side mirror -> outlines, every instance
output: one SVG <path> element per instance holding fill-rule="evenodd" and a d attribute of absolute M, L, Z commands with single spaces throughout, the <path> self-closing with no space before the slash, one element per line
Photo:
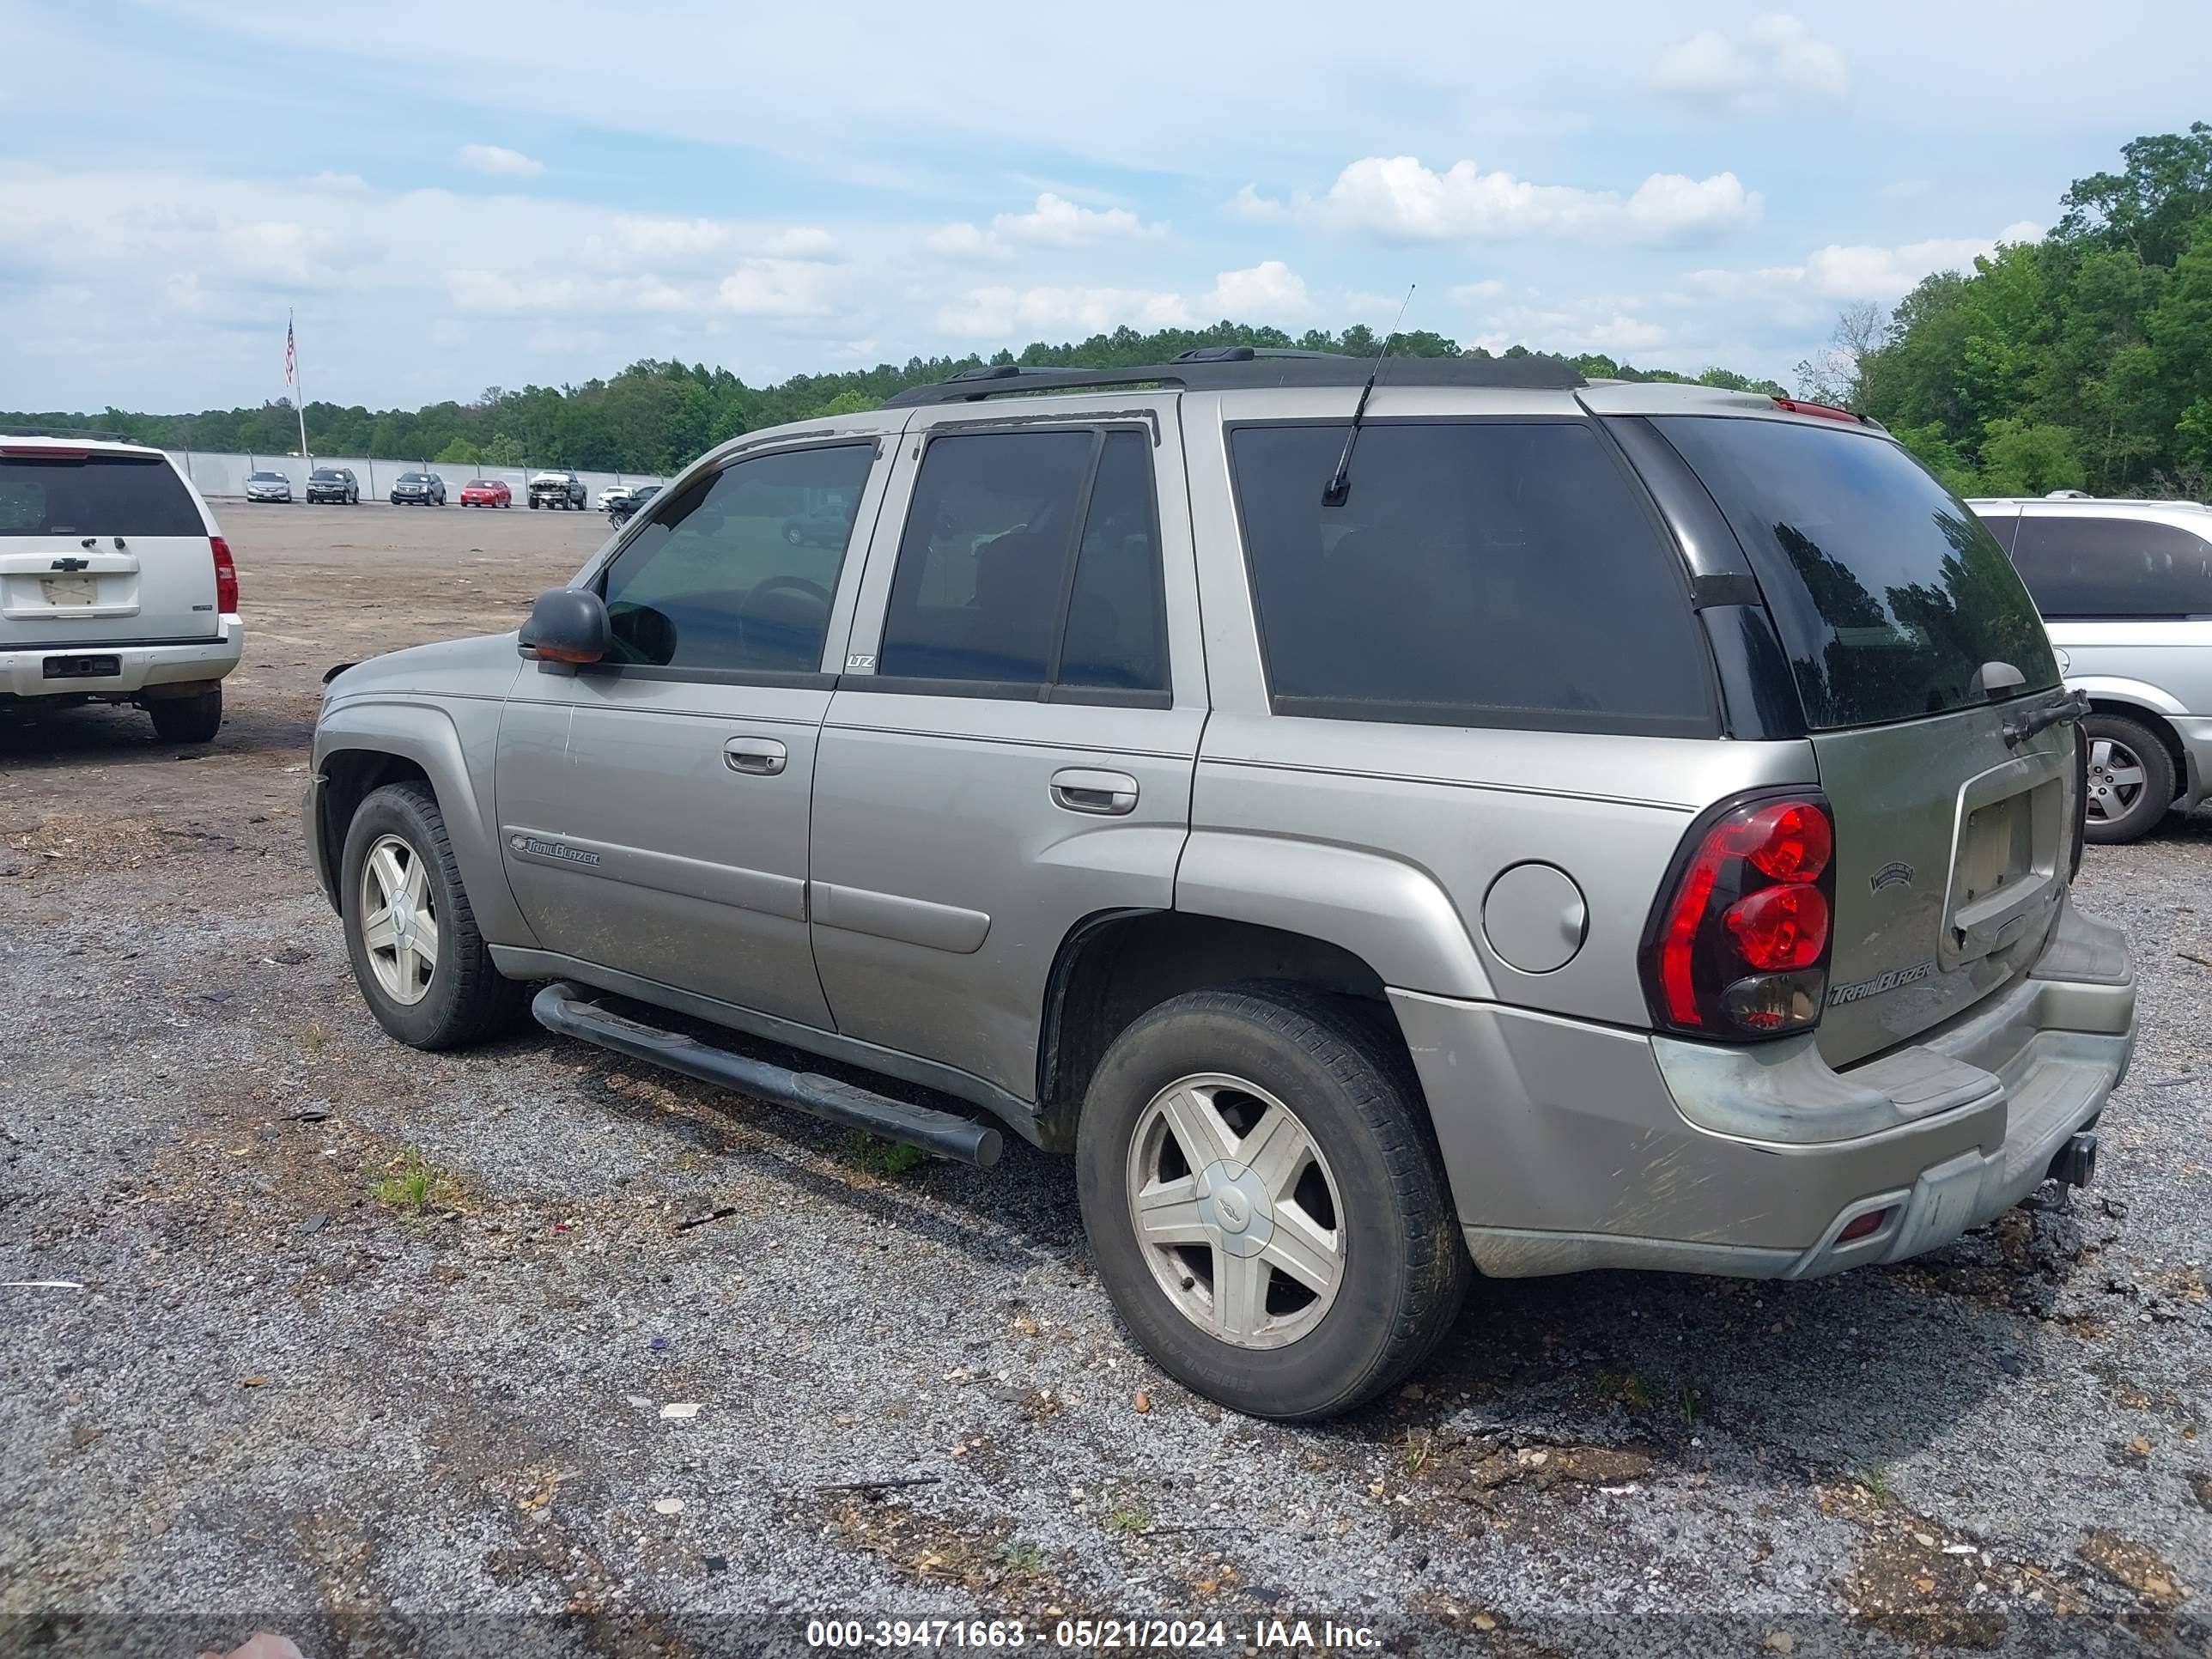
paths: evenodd
<path fill-rule="evenodd" d="M 519 653 L 524 657 L 550 664 L 582 665 L 599 662 L 606 655 L 611 645 L 611 628 L 605 607 L 599 595 L 587 590 L 562 588 L 548 591 L 539 595 L 519 635 Z"/>

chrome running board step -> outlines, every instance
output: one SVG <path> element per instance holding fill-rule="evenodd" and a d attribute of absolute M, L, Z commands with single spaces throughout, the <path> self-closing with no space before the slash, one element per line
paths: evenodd
<path fill-rule="evenodd" d="M 588 994 L 570 982 L 556 981 L 539 991 L 532 1002 L 533 1017 L 550 1030 L 689 1076 L 980 1168 L 994 1167 L 1002 1155 L 1002 1138 L 997 1128 L 956 1115 L 902 1102 L 829 1077 L 792 1070 L 750 1058 L 611 1012 L 587 1000 Z"/>

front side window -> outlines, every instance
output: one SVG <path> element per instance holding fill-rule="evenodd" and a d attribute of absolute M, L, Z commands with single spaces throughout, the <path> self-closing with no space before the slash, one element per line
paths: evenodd
<path fill-rule="evenodd" d="M 1235 480 L 1273 705 L 1282 714 L 1391 721 L 1698 735 L 1715 729 L 1711 672 L 1675 555 L 1597 434 L 1583 421 L 1368 423 L 1358 436 L 1344 506 L 1326 507 L 1322 496 L 1346 445 L 1345 424 L 1243 427 L 1231 434 Z"/>
<path fill-rule="evenodd" d="M 599 584 L 611 625 L 611 663 L 719 672 L 818 672 L 833 603 L 853 527 L 876 453 L 872 442 L 789 451 L 738 460 L 658 498 L 648 519 L 611 562 Z"/>
<path fill-rule="evenodd" d="M 1085 691 L 1165 694 L 1169 683 L 1150 435 L 1134 429 L 1063 428 L 945 435 L 931 441 L 923 457 L 895 572 L 877 666 L 880 675 L 1003 686 L 1017 695 L 1055 684 Z"/>
<path fill-rule="evenodd" d="M 2023 515 L 2013 549 L 2014 562 L 2044 616 L 2055 619 L 2212 617 L 2212 541 L 2189 531 L 2156 521 L 2069 514 Z"/>

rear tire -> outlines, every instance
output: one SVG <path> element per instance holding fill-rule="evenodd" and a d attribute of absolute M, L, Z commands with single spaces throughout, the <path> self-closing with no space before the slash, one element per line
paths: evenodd
<path fill-rule="evenodd" d="M 1352 1001 L 1279 984 L 1179 995 L 1152 1010 L 1116 1038 L 1093 1076 L 1078 1126 L 1078 1184 L 1087 1236 L 1103 1283 L 1134 1339 L 1159 1365 L 1187 1387 L 1243 1413 L 1283 1420 L 1322 1418 L 1356 1407 L 1395 1385 L 1431 1351 L 1455 1319 L 1471 1271 L 1438 1152 L 1408 1060 L 1383 1020 Z M 1137 1230 L 1141 1194 L 1148 1231 Z"/>
<path fill-rule="evenodd" d="M 346 831 L 339 886 L 344 935 L 354 975 L 370 1011 L 387 1033 L 407 1045 L 430 1051 L 464 1047 L 497 1034 L 516 1024 L 526 1003 L 526 987 L 498 974 L 476 924 L 435 795 L 425 783 L 404 781 L 377 788 L 361 804 Z M 403 890 L 408 895 L 404 907 L 386 901 Z M 422 946 L 426 922 L 431 940 Z"/>
<path fill-rule="evenodd" d="M 158 738 L 166 742 L 186 744 L 204 744 L 215 739 L 222 720 L 222 699 L 220 682 L 210 684 L 192 696 L 151 701 L 146 706 Z"/>
<path fill-rule="evenodd" d="M 2137 720 L 2098 711 L 2083 722 L 2090 746 L 2089 810 L 2086 821 L 2086 839 L 2098 844 L 2120 844 L 2140 840 L 2160 822 L 2177 795 L 2173 761 L 2159 733 Z"/>

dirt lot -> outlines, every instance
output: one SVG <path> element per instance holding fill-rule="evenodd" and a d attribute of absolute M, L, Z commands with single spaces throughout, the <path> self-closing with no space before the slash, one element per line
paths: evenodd
<path fill-rule="evenodd" d="M 1402 1394 L 1353 1421 L 1295 1430 L 1229 1417 L 1165 1382 L 1127 1346 L 1086 1263 L 1068 1168 L 1015 1148 L 996 1172 L 902 1163 L 831 1129 L 541 1036 L 458 1058 L 419 1055 L 384 1038 L 352 990 L 336 921 L 313 888 L 295 819 L 321 672 L 332 661 L 517 621 L 532 593 L 574 569 L 605 529 L 596 516 L 228 506 L 252 633 L 222 738 L 205 750 L 162 748 L 132 711 L 83 711 L 0 734 L 0 1650 L 187 1655 L 270 1626 L 309 1653 L 700 1654 L 805 1648 L 809 1617 L 1025 1619 L 1048 1642 L 1061 1615 L 1218 1618 L 1234 1652 L 1281 1620 L 1370 1627 L 1389 1650 L 1486 1654 L 2205 1651 L 2212 1582 L 2212 1159 L 2205 1146 L 2212 1057 L 2212 816 L 2087 860 L 2081 899 L 2130 927 L 2142 980 L 2141 1049 L 2107 1119 L 2103 1184 L 2069 1208 L 2022 1211 L 1927 1261 L 1795 1286 L 1629 1275 L 1480 1285 L 1453 1340 Z"/>

